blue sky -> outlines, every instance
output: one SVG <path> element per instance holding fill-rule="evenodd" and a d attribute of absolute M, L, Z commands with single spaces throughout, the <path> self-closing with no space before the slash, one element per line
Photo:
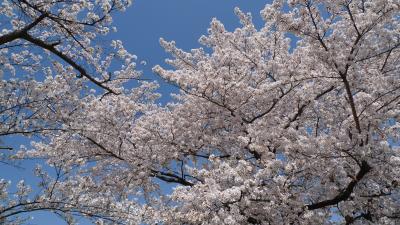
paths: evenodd
<path fill-rule="evenodd" d="M 233 11 L 236 6 L 246 12 L 251 12 L 255 23 L 258 28 L 262 26 L 263 22 L 259 13 L 269 1 L 263 0 L 134 0 L 134 4 L 124 13 L 119 13 L 114 16 L 114 24 L 119 31 L 105 38 L 122 40 L 126 48 L 129 52 L 138 56 L 138 61 L 146 60 L 147 66 L 140 65 L 139 69 L 143 71 L 144 77 L 154 79 L 158 79 L 151 71 L 152 67 L 158 64 L 165 66 L 164 61 L 169 56 L 159 44 L 159 38 L 162 37 L 167 40 L 175 40 L 178 47 L 187 50 L 200 47 L 198 40 L 201 35 L 206 34 L 211 20 L 214 16 L 223 22 L 227 30 L 233 30 L 240 25 Z M 0 165 L 0 178 L 10 179 L 14 181 L 23 178 L 29 182 L 33 182 L 31 170 L 33 166 L 34 162 L 23 163 L 25 170 L 20 170 L 4 165 Z M 26 224 L 32 225 L 62 225 L 66 223 L 56 217 L 48 213 L 39 212 L 30 214 L 35 218 Z M 169 100 L 169 93 L 174 91 L 172 87 L 160 81 L 160 87 L 159 91 L 164 95 L 160 101 L 164 103 Z M 23 143 L 21 138 L 8 138 L 2 140 L 16 147 Z M 83 220 L 78 224 L 83 225 L 89 224 Z"/>
<path fill-rule="evenodd" d="M 257 27 L 261 27 L 263 23 L 259 13 L 269 1 L 261 0 L 136 0 L 133 5 L 124 13 L 119 14 L 114 17 L 114 23 L 118 30 L 112 37 L 123 41 L 125 47 L 133 54 L 138 55 L 138 62 L 143 60 L 147 62 L 147 66 L 139 66 L 146 78 L 157 79 L 157 77 L 152 73 L 151 68 L 158 64 L 165 66 L 164 61 L 166 58 L 170 57 L 159 44 L 160 36 L 168 41 L 172 40 L 176 41 L 177 47 L 188 50 L 202 46 L 197 42 L 201 35 L 207 34 L 211 19 L 215 17 L 223 22 L 227 30 L 233 30 L 240 25 L 239 21 L 234 13 L 234 8 L 237 6 L 245 12 L 252 12 Z M 162 102 L 168 101 L 172 87 L 160 81 L 161 87 L 159 91 L 163 94 Z"/>

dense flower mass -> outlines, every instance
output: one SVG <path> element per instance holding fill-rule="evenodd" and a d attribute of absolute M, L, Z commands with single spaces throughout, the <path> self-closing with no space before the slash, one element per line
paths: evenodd
<path fill-rule="evenodd" d="M 71 224 L 76 216 L 84 216 L 99 224 L 329 224 L 400 224 L 400 153 L 399 144 L 400 94 L 400 2 L 396 0 L 288 0 L 275 0 L 260 12 L 266 24 L 259 30 L 253 25 L 251 15 L 235 10 L 242 25 L 230 33 L 219 20 L 212 19 L 208 35 L 199 38 L 204 47 L 186 52 L 177 47 L 174 41 L 159 40 L 161 44 L 174 58 L 166 60 L 174 69 L 155 66 L 153 71 L 181 90 L 174 101 L 164 106 L 155 104 L 157 83 L 143 81 L 136 88 L 126 89 L 123 85 L 126 79 L 136 78 L 135 57 L 127 52 L 118 40 L 111 43 L 115 52 L 105 53 L 101 47 L 94 44 L 97 35 L 108 33 L 111 20 L 109 13 L 115 9 L 123 10 L 129 1 L 24 1 L 3 2 L 1 15 L 10 18 L 10 29 L 0 35 L 0 57 L 3 74 L 0 92 L 0 135 L 33 134 L 41 136 L 29 149 L 22 149 L 16 157 L 43 157 L 56 171 L 55 176 L 38 167 L 35 173 L 42 180 L 40 196 L 30 197 L 31 188 L 23 182 L 18 183 L 16 198 L 8 194 L 8 182 L 0 179 L 0 221 L 19 223 L 24 221 L 23 213 L 38 210 L 51 210 L 63 216 Z M 109 72 L 113 57 L 124 59 L 121 71 Z M 87 86 L 93 84 L 105 91 L 102 95 L 89 91 Z M 28 19 L 18 19 L 18 10 L 25 11 Z M 32 74 L 22 78 L 12 73 Z M 46 78 L 41 80 L 39 76 L 44 73 Z"/>

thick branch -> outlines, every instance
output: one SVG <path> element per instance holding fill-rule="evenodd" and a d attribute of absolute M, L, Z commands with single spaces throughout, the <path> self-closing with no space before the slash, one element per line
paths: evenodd
<path fill-rule="evenodd" d="M 352 114 L 356 127 L 357 130 L 360 134 L 361 132 L 361 128 L 355 105 L 353 95 L 351 92 L 350 85 L 346 77 L 346 76 L 341 74 L 342 79 L 346 90 L 347 96 L 348 97 L 351 110 Z"/>
<path fill-rule="evenodd" d="M 350 19 L 352 22 L 352 24 L 356 31 L 358 36 L 361 36 L 361 34 L 357 26 L 354 18 L 349 5 L 346 5 L 345 7 L 349 15 Z"/>
<path fill-rule="evenodd" d="M 105 148 L 104 146 L 97 142 L 93 139 L 89 137 L 85 136 L 84 136 L 86 139 L 90 141 L 90 142 L 98 147 L 113 157 L 122 161 L 125 161 L 125 159 L 118 155 L 117 155 L 113 152 Z"/>
<path fill-rule="evenodd" d="M 271 105 L 267 110 L 262 113 L 259 114 L 251 119 L 247 119 L 243 118 L 242 120 L 246 123 L 250 124 L 254 122 L 256 120 L 260 118 L 265 116 L 267 114 L 273 110 L 277 103 L 278 103 L 279 99 L 274 99 Z"/>
<path fill-rule="evenodd" d="M 43 19 L 47 17 L 47 14 L 43 14 L 40 16 L 34 21 L 20 30 L 17 30 L 10 33 L 4 35 L 0 37 L 0 45 L 2 45 L 13 41 L 20 38 L 31 29 L 41 22 Z"/>
<path fill-rule="evenodd" d="M 322 47 L 323 47 L 325 51 L 327 51 L 329 50 L 325 43 L 324 43 L 323 39 L 319 33 L 319 31 L 316 20 L 315 19 L 311 9 L 311 2 L 308 2 L 306 6 L 308 10 L 310 18 L 312 22 L 317 36 L 316 37 L 316 38 L 320 43 Z"/>
<path fill-rule="evenodd" d="M 62 59 L 67 63 L 70 65 L 80 73 L 80 75 L 85 77 L 98 86 L 106 90 L 111 93 L 116 94 L 113 90 L 106 86 L 101 82 L 98 81 L 87 73 L 85 69 L 79 65 L 68 56 L 56 49 L 54 45 L 45 42 L 39 39 L 33 37 L 27 33 L 26 33 L 20 38 L 22 38 L 38 46 L 51 52 L 56 55 Z"/>
<path fill-rule="evenodd" d="M 335 205 L 343 201 L 345 201 L 349 198 L 353 191 L 355 187 L 372 168 L 366 161 L 362 161 L 360 169 L 356 176 L 356 179 L 355 179 L 349 183 L 347 187 L 340 193 L 335 197 L 331 199 L 319 202 L 309 205 L 307 205 L 308 210 L 313 210 L 323 208 L 327 206 Z"/>
<path fill-rule="evenodd" d="M 173 183 L 177 183 L 181 184 L 185 186 L 193 186 L 194 184 L 188 181 L 177 175 L 170 173 L 160 171 L 152 170 L 152 176 L 157 178 L 166 182 Z"/>

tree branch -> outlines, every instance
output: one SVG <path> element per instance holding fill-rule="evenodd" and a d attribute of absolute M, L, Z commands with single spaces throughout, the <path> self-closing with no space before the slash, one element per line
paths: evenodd
<path fill-rule="evenodd" d="M 372 168 L 366 161 L 362 161 L 360 169 L 356 176 L 356 179 L 355 179 L 349 183 L 345 189 L 332 199 L 326 200 L 319 202 L 313 204 L 307 205 L 308 210 L 313 210 L 323 208 L 327 206 L 335 205 L 343 201 L 346 201 L 350 196 L 352 194 L 355 187 L 363 178 L 366 174 L 370 172 Z"/>
<path fill-rule="evenodd" d="M 106 86 L 101 82 L 97 80 L 87 73 L 85 69 L 79 65 L 69 57 L 63 53 L 56 49 L 54 45 L 47 43 L 39 39 L 33 37 L 26 32 L 20 37 L 38 46 L 51 52 L 59 57 L 63 60 L 70 65 L 80 73 L 80 75 L 85 77 L 92 82 L 103 89 L 107 90 L 109 92 L 114 94 L 118 94 L 110 88 Z"/>
<path fill-rule="evenodd" d="M 4 35 L 0 37 L 0 45 L 2 45 L 13 41 L 20 38 L 31 29 L 41 22 L 41 21 L 47 17 L 47 14 L 43 14 L 40 16 L 31 23 L 20 30 L 17 30 L 10 33 Z"/>

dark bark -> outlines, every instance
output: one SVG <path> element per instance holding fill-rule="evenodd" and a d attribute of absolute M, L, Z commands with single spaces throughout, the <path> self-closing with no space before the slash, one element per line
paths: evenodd
<path fill-rule="evenodd" d="M 372 168 L 366 161 L 362 161 L 361 164 L 359 172 L 357 174 L 355 179 L 349 183 L 345 189 L 332 199 L 326 200 L 312 204 L 306 206 L 309 210 L 313 210 L 323 208 L 328 206 L 335 205 L 343 201 L 345 201 L 349 198 L 357 184 L 370 172 Z"/>

